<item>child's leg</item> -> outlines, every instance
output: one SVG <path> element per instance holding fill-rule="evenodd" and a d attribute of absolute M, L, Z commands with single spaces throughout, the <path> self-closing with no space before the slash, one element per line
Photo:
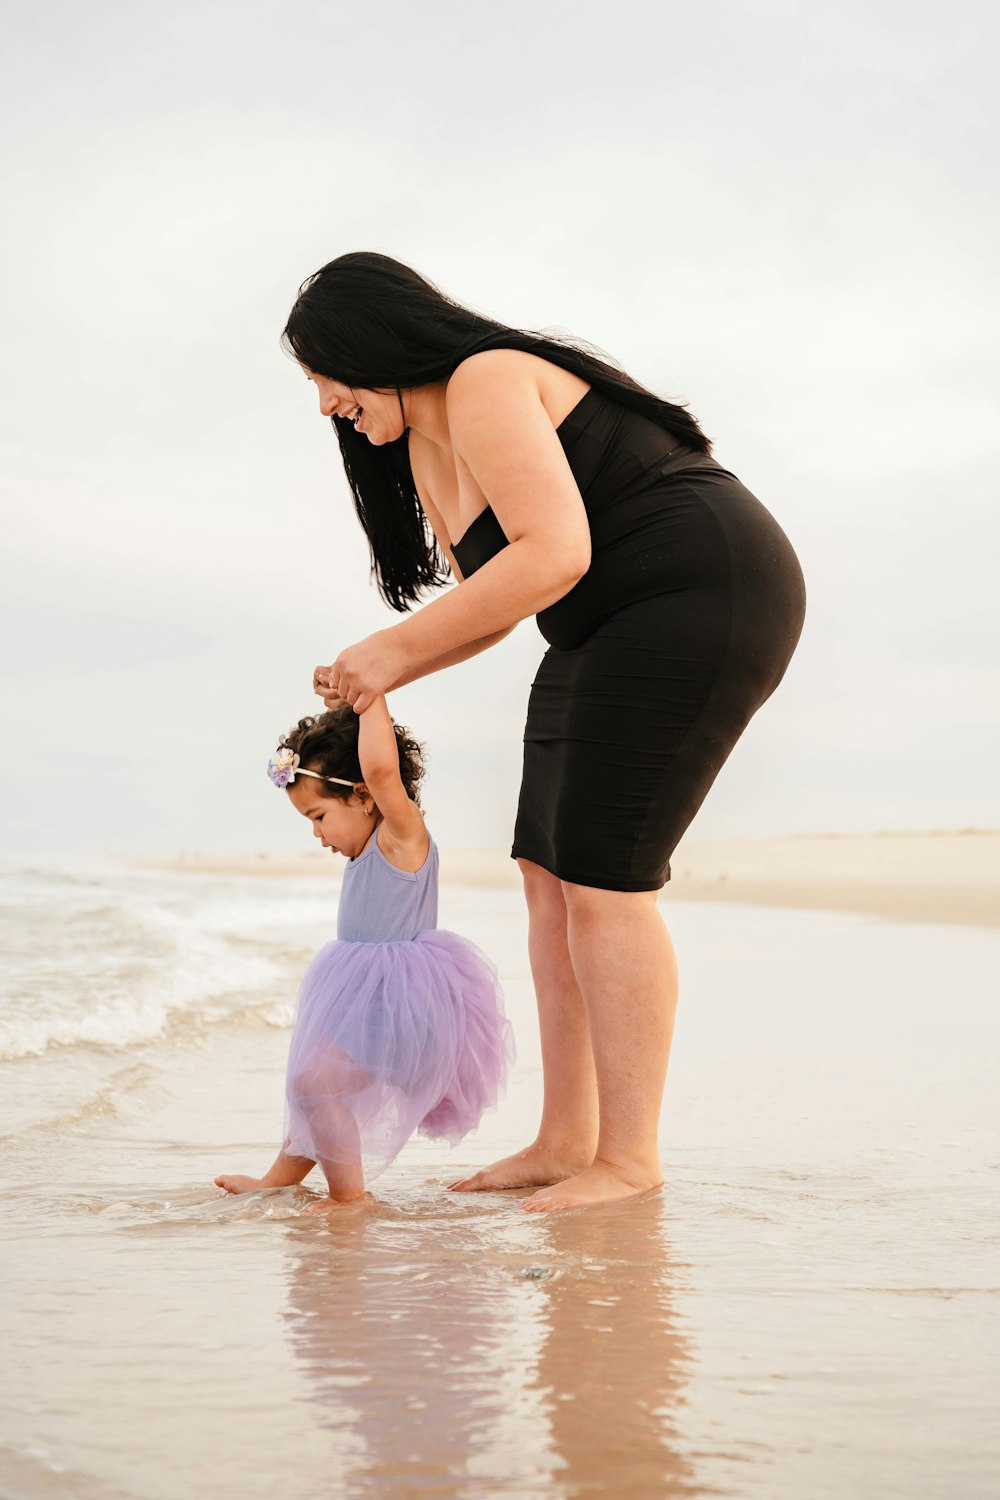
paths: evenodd
<path fill-rule="evenodd" d="M 306 1211 L 323 1212 L 333 1206 L 362 1198 L 365 1192 L 360 1149 L 360 1138 L 354 1115 L 341 1099 L 364 1089 L 372 1080 L 347 1055 L 332 1047 L 328 1047 L 302 1067 L 290 1082 L 290 1102 L 308 1121 L 313 1140 L 317 1143 L 318 1159 L 328 1183 L 328 1197 Z M 217 1176 L 215 1183 L 230 1193 L 239 1194 L 267 1188 L 294 1185 L 304 1180 L 316 1163 L 312 1158 L 290 1155 L 283 1150 L 262 1178 L 228 1174 Z M 329 1154 L 322 1154 L 324 1144 Z"/>
<path fill-rule="evenodd" d="M 310 1158 L 286 1155 L 282 1150 L 264 1176 L 259 1179 L 241 1175 L 225 1174 L 216 1177 L 215 1184 L 235 1195 L 265 1188 L 290 1186 L 302 1182 L 316 1164 Z"/>
<path fill-rule="evenodd" d="M 351 1161 L 334 1161 L 320 1158 L 320 1165 L 327 1180 L 328 1196 L 317 1203 L 309 1205 L 305 1210 L 308 1214 L 328 1211 L 332 1207 L 365 1198 L 365 1188 L 360 1153 Z M 353 1116 L 349 1116 L 349 1111 L 343 1110 L 349 1117 L 353 1126 Z"/>
<path fill-rule="evenodd" d="M 292 1080 L 291 1092 L 296 1106 L 307 1117 L 318 1160 L 327 1180 L 328 1197 L 309 1208 L 306 1212 L 322 1212 L 333 1206 L 361 1199 L 365 1192 L 359 1133 L 354 1113 L 343 1100 L 371 1084 L 371 1078 L 345 1054 L 329 1045 L 320 1057 L 314 1057 Z"/>

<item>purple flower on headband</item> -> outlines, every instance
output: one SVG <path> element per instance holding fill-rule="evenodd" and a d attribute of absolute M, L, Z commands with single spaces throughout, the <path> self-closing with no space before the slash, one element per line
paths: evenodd
<path fill-rule="evenodd" d="M 279 788 L 285 788 L 294 782 L 299 765 L 299 755 L 285 747 L 273 753 L 268 762 L 267 773 L 272 782 Z"/>

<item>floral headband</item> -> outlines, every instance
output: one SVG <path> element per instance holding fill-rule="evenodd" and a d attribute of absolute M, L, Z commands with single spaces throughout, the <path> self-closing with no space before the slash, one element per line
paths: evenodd
<path fill-rule="evenodd" d="M 269 760 L 266 774 L 278 788 L 286 788 L 294 782 L 296 776 L 305 776 L 353 787 L 359 783 L 341 778 L 327 776 L 301 767 L 299 755 L 286 747 L 274 753 Z"/>

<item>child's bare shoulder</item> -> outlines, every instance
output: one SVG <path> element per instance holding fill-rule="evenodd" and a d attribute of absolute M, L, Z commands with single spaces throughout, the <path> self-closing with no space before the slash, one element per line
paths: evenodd
<path fill-rule="evenodd" d="M 426 861 L 430 843 L 429 836 L 421 811 L 410 799 L 406 799 L 410 810 L 409 814 L 400 806 L 391 822 L 385 817 L 376 832 L 379 848 L 386 859 L 397 868 L 410 873 L 418 871 Z"/>

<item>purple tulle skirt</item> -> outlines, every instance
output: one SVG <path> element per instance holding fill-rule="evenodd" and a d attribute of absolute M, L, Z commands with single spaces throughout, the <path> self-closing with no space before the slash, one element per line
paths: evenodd
<path fill-rule="evenodd" d="M 291 1038 L 286 1081 L 285 1153 L 323 1162 L 362 1162 L 366 1181 L 376 1177 L 391 1162 L 414 1131 L 455 1144 L 477 1125 L 485 1110 L 495 1105 L 503 1092 L 515 1049 L 494 964 L 472 943 L 449 931 L 431 928 L 410 941 L 375 943 L 332 941 L 319 951 L 302 980 Z"/>

